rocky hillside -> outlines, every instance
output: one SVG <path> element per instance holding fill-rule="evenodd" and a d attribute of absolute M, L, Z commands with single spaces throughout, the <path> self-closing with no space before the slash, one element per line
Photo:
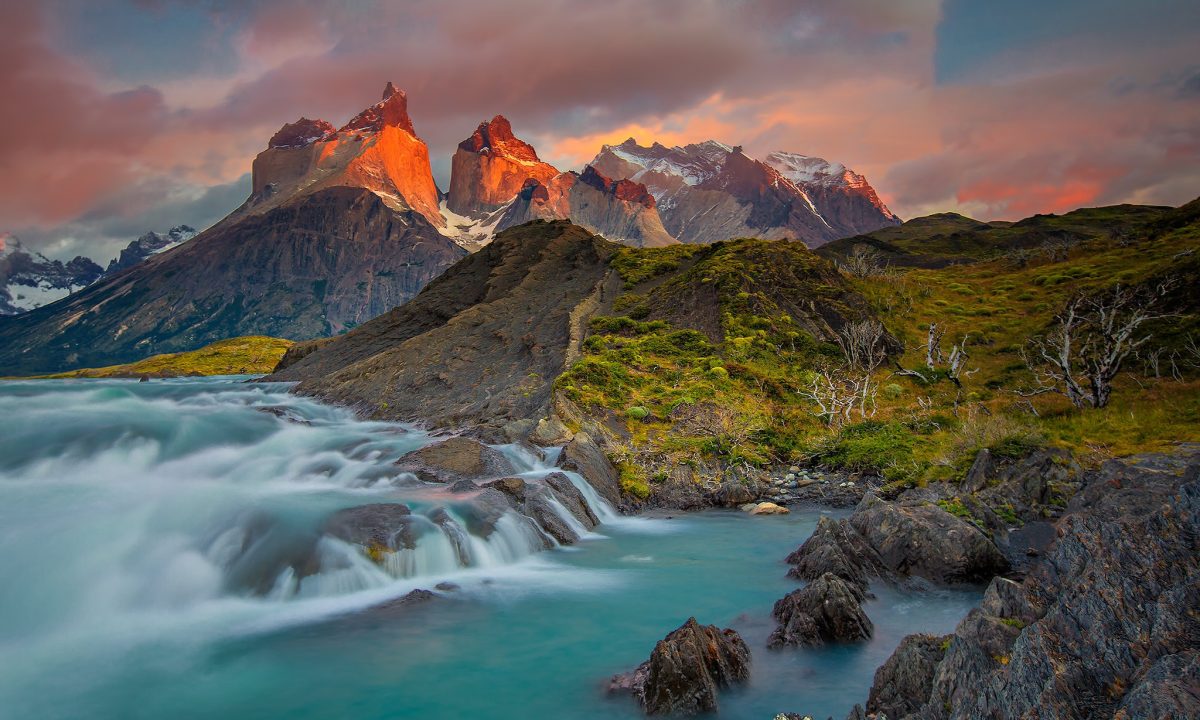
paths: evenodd
<path fill-rule="evenodd" d="M 861 175 L 823 160 L 789 153 L 772 153 L 766 163 L 749 157 L 739 148 L 712 141 L 669 148 L 657 143 L 645 148 L 631 138 L 618 145 L 604 146 L 590 164 L 600 173 L 616 179 L 629 179 L 645 185 L 656 200 L 666 229 L 674 237 L 684 243 L 709 243 L 736 237 L 800 240 L 814 247 L 836 239 L 900 223 Z"/>
<path fill-rule="evenodd" d="M 172 228 L 165 233 L 149 232 L 130 242 L 120 253 L 118 257 L 111 260 L 105 270 L 105 275 L 112 275 L 134 266 L 151 256 L 165 252 L 195 237 L 199 233 L 193 228 L 186 225 L 180 225 Z"/>
<path fill-rule="evenodd" d="M 619 374 L 625 387 L 650 367 L 673 368 L 686 382 L 676 382 L 677 393 L 694 392 L 704 408 L 717 387 L 733 389 L 729 372 L 716 361 L 715 347 L 734 342 L 756 311 L 768 315 L 799 356 L 822 352 L 819 345 L 849 320 L 864 317 L 867 304 L 847 287 L 832 267 L 798 244 L 745 240 L 705 247 L 675 246 L 659 249 L 620 248 L 567 221 L 542 221 L 502 231 L 491 245 L 457 264 L 411 302 L 339 338 L 295 346 L 272 379 L 301 381 L 299 390 L 360 408 L 373 417 L 412 420 L 453 427 L 471 426 L 490 437 L 524 437 L 546 423 L 558 387 L 560 403 L 589 402 L 611 372 Z"/>
<path fill-rule="evenodd" d="M 153 354 L 190 350 L 214 340 L 245 335 L 265 335 L 300 339 L 326 336 L 354 326 L 404 302 L 465 253 L 414 211 L 397 212 L 376 194 L 363 188 L 333 187 L 270 209 L 229 219 L 175 249 L 157 256 L 54 304 L 0 323 L 0 373 L 29 374 L 135 361 Z"/>

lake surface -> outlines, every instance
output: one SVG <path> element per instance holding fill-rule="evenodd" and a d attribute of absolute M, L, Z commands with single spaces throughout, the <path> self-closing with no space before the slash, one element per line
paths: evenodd
<path fill-rule="evenodd" d="M 840 718 L 867 694 L 874 671 L 907 633 L 948 632 L 979 598 L 979 591 L 903 592 L 881 585 L 865 609 L 875 624 L 875 638 L 861 645 L 778 651 L 765 649 L 772 603 L 796 587 L 781 560 L 810 534 L 823 511 L 798 509 L 783 517 L 751 517 L 735 512 L 690 513 L 669 518 L 622 518 L 599 506 L 603 524 L 577 545 L 540 552 L 516 530 L 500 528 L 486 541 L 472 536 L 468 568 L 434 531 L 387 573 L 342 543 L 320 539 L 321 572 L 305 577 L 278 571 L 256 590 L 245 581 L 247 559 L 231 552 L 249 537 L 273 549 L 250 566 L 260 574 L 296 543 L 310 542 L 330 512 L 364 503 L 401 502 L 431 516 L 439 507 L 469 526 L 470 502 L 439 488 L 393 487 L 395 458 L 430 442 L 427 434 L 405 426 L 357 420 L 347 411 L 289 395 L 286 386 L 245 384 L 240 377 L 138 382 L 117 380 L 0 382 L 0 718 L 289 718 L 638 718 L 633 701 L 604 695 L 607 678 L 646 660 L 656 641 L 689 618 L 741 631 L 755 657 L 751 682 L 721 697 L 722 718 L 770 718 L 784 710 Z M 459 587 L 420 605 L 380 607 L 389 600 L 448 580 Z M 531 479 L 548 471 L 547 461 L 503 447 Z"/>

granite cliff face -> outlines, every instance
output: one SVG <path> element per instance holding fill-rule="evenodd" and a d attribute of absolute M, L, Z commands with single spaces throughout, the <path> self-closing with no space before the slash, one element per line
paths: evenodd
<path fill-rule="evenodd" d="M 436 228 L 446 225 L 439 209 L 440 193 L 433 179 L 427 145 L 417 136 L 408 112 L 406 95 L 388 82 L 380 102 L 362 111 L 336 132 L 327 121 L 303 118 L 282 128 L 253 162 L 253 190 L 249 201 L 231 217 L 261 213 L 331 187 L 356 187 L 368 189 L 380 197 L 388 207 L 398 212 L 415 211 Z"/>
<path fill-rule="evenodd" d="M 590 163 L 600 174 L 617 179 L 629 179 L 645 185 L 657 201 L 666 231 L 683 243 L 709 243 L 736 237 L 800 240 L 813 247 L 845 236 L 900 223 L 860 175 L 817 158 L 808 158 L 786 153 L 773 153 L 765 163 L 748 156 L 739 148 L 712 141 L 669 148 L 657 143 L 645 148 L 631 138 L 618 145 L 605 146 Z"/>
<path fill-rule="evenodd" d="M 533 147 L 514 136 L 509 121 L 500 114 L 491 120 L 480 124 L 472 136 L 460 143 L 453 157 L 450 187 L 446 199 L 446 207 L 454 213 L 466 216 L 494 211 L 512 200 L 530 178 L 544 183 L 560 173 L 557 169 L 539 159 Z"/>
<path fill-rule="evenodd" d="M 610 240 L 634 247 L 661 247 L 678 243 L 665 229 L 657 212 L 655 202 L 644 186 L 627 180 L 615 181 L 600 174 L 589 165 L 582 174 L 562 173 L 544 183 L 534 179 L 528 179 L 521 191 L 503 211 L 503 215 L 497 226 L 502 229 L 534 220 L 568 219 Z"/>

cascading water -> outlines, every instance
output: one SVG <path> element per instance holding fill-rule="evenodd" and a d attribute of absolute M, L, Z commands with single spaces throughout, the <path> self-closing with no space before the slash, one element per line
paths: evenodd
<path fill-rule="evenodd" d="M 750 639 L 768 632 L 770 603 L 794 586 L 776 564 L 810 532 L 818 514 L 748 520 L 728 513 L 666 521 L 621 517 L 577 474 L 555 475 L 557 448 L 540 455 L 519 445 L 500 447 L 528 486 L 526 507 L 544 510 L 536 520 L 496 501 L 497 492 L 397 481 L 396 459 L 433 441 L 425 432 L 395 424 L 360 421 L 344 410 L 292 395 L 285 386 L 246 384 L 234 379 L 0 382 L 0 717 L 4 718 L 409 717 L 637 717 L 628 701 L 607 701 L 595 689 L 598 680 L 643 660 L 657 639 L 692 614 L 725 625 L 757 609 L 742 631 Z M 948 629 L 976 595 L 933 595 L 914 601 L 878 590 L 880 607 L 872 611 L 881 643 L 855 655 L 759 654 L 754 693 L 723 700 L 723 717 L 757 717 L 768 711 L 821 709 L 862 697 L 873 669 L 905 631 Z M 377 553 L 338 534 L 336 519 L 364 508 L 390 519 L 390 547 Z M 395 617 L 387 609 L 397 597 L 446 582 L 458 587 L 418 615 Z M 802 671 L 808 704 L 772 704 L 763 698 L 791 694 Z M 556 551 L 549 523 L 560 533 L 588 539 L 570 552 Z M 836 679 L 818 693 L 825 672 Z M 847 672 L 858 684 L 845 690 Z"/>

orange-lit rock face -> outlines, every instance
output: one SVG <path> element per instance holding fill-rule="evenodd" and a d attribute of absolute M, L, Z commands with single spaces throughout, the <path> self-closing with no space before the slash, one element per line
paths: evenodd
<path fill-rule="evenodd" d="M 393 210 L 413 209 L 439 228 L 445 222 L 438 209 L 439 193 L 432 176 L 427 145 L 416 136 L 408 115 L 406 96 L 389 83 L 381 101 L 360 113 L 340 130 L 334 131 L 329 123 L 304 119 L 285 126 L 275 136 L 267 149 L 257 156 L 253 165 L 253 193 L 250 205 L 251 212 L 262 212 L 290 198 L 337 186 L 360 187 L 375 191 Z"/>
<path fill-rule="evenodd" d="M 559 174 L 557 169 L 539 159 L 533 147 L 514 136 L 509 121 L 498 115 L 488 122 L 481 123 L 473 135 L 460 143 L 452 160 L 452 173 L 447 205 L 450 210 L 462 214 L 491 211 L 511 200 L 519 193 L 527 180 L 548 181 Z"/>

